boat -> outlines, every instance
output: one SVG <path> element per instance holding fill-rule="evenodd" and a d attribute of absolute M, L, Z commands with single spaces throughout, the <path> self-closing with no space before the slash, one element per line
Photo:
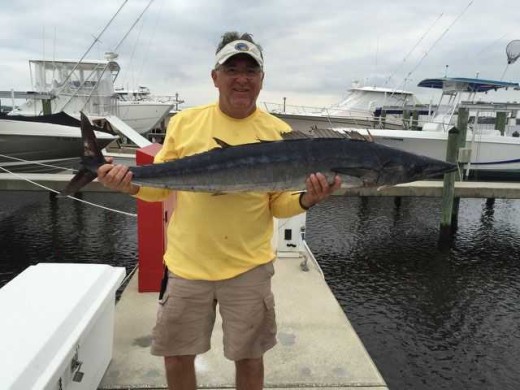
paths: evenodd
<path fill-rule="evenodd" d="M 153 126 L 147 136 L 151 138 L 160 136 L 164 137 L 169 120 L 181 110 L 180 105 L 184 103 L 184 100 L 179 99 L 179 94 L 171 95 L 156 95 L 152 94 L 149 88 L 145 86 L 138 86 L 137 89 L 128 89 L 121 87 L 115 87 L 115 93 L 117 94 L 119 105 L 119 114 L 128 120 L 131 119 L 138 121 L 145 117 L 145 112 L 141 117 L 141 119 L 137 117 L 140 111 L 139 108 L 144 109 L 157 104 L 170 104 L 171 108 L 167 114 L 162 116 L 162 119 Z M 134 112 L 128 112 L 130 106 Z"/>
<path fill-rule="evenodd" d="M 11 115 L 25 115 L 34 116 L 59 112 L 63 111 L 71 116 L 79 118 L 79 111 L 85 112 L 89 117 L 115 115 L 140 134 L 144 134 L 160 124 L 162 120 L 174 106 L 174 102 L 164 102 L 148 100 L 125 100 L 115 91 L 114 84 L 120 71 L 120 65 L 116 62 L 117 54 L 108 51 L 104 60 L 83 60 L 79 62 L 70 60 L 30 60 L 29 64 L 33 90 L 39 93 L 47 93 L 53 97 L 46 100 L 32 99 L 28 100 L 11 111 Z"/>
<path fill-rule="evenodd" d="M 402 129 L 407 125 L 403 121 L 402 112 L 398 115 L 388 115 L 382 120 L 381 116 L 374 115 L 377 109 L 383 106 L 395 106 L 399 107 L 410 106 L 417 106 L 419 102 L 412 92 L 388 88 L 372 86 L 362 86 L 355 84 L 349 90 L 346 97 L 339 103 L 327 108 L 317 108 L 279 105 L 264 103 L 267 111 L 288 123 L 295 130 L 305 131 L 315 127 L 339 128 L 344 127 L 367 128 L 379 128 L 383 126 L 389 129 Z"/>
<path fill-rule="evenodd" d="M 479 94 L 505 89 L 520 89 L 519 83 L 456 77 L 449 77 L 422 80 L 417 86 L 440 89 L 442 93 L 438 104 L 429 119 L 422 126 L 422 130 L 360 129 L 344 128 L 338 131 L 354 131 L 372 138 L 375 142 L 438 159 L 446 159 L 448 131 L 457 125 L 457 112 L 461 107 L 470 111 L 467 129 L 466 144 L 459 154 L 459 162 L 463 163 L 465 177 L 470 179 L 489 180 L 520 180 L 520 120 L 516 117 L 520 104 L 516 103 L 491 103 L 476 100 Z M 466 95 L 468 100 L 463 100 Z"/>
<path fill-rule="evenodd" d="M 27 116 L 0 114 L 0 171 L 19 172 L 48 173 L 60 171 L 78 164 L 83 147 L 79 120 L 63 112 L 49 115 Z M 99 147 L 104 148 L 120 137 L 101 131 L 95 131 Z"/>

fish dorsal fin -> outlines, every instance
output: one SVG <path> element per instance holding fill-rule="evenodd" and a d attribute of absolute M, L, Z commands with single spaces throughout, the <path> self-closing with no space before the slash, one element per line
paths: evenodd
<path fill-rule="evenodd" d="M 222 148 L 227 148 L 233 146 L 220 139 L 215 137 L 213 137 L 214 141 Z"/>
<path fill-rule="evenodd" d="M 295 130 L 293 131 L 280 133 L 283 140 L 306 139 L 314 137 L 310 134 L 306 132 Z"/>
<path fill-rule="evenodd" d="M 260 143 L 270 143 L 278 141 L 276 140 L 266 140 L 258 138 L 257 137 L 257 141 Z"/>
<path fill-rule="evenodd" d="M 366 141 L 370 141 L 371 138 L 364 136 L 356 131 L 351 130 L 349 131 L 342 131 L 331 129 L 312 128 L 307 131 L 301 131 L 297 130 L 281 134 L 284 140 L 304 139 L 321 138 L 331 138 L 348 139 Z"/>

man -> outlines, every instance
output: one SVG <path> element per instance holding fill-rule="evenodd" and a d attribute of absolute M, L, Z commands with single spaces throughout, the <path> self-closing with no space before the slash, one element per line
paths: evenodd
<path fill-rule="evenodd" d="M 271 282 L 274 254 L 270 244 L 273 231 L 273 217 L 286 218 L 300 213 L 327 197 L 340 186 L 339 176 L 331 186 L 322 173 L 311 174 L 306 183 L 306 191 L 302 194 L 286 193 L 237 193 L 221 195 L 179 191 L 175 210 L 167 231 L 168 243 L 164 261 L 169 272 L 166 290 L 160 301 L 156 325 L 153 331 L 152 354 L 164 356 L 168 387 L 177 390 L 192 390 L 196 388 L 194 361 L 196 356 L 210 349 L 210 338 L 214 323 L 217 303 L 223 322 L 225 356 L 236 363 L 236 388 L 243 390 L 263 389 L 263 354 L 276 344 L 276 326 Z M 176 115 L 169 124 L 164 145 L 155 158 L 155 162 L 162 162 L 206 151 L 217 147 L 214 137 L 232 145 L 280 139 L 280 133 L 292 130 L 286 123 L 256 108 L 256 102 L 264 80 L 262 48 L 253 41 L 250 34 L 227 32 L 216 50 L 215 66 L 211 73 L 212 80 L 219 93 L 218 103 L 184 110 Z M 141 187 L 131 183 L 131 174 L 125 166 L 106 164 L 98 169 L 98 178 L 104 185 L 149 201 L 162 200 L 170 194 L 169 190 Z"/>

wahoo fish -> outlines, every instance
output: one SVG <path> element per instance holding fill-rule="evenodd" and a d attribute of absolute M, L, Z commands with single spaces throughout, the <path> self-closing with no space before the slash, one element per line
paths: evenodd
<path fill-rule="evenodd" d="M 342 180 L 342 187 L 364 187 L 371 186 L 382 187 L 434 177 L 456 170 L 455 164 L 407 152 L 371 142 L 357 133 L 342 133 L 331 130 L 322 130 L 313 135 L 294 131 L 282 134 L 283 139 L 278 141 L 263 141 L 233 146 L 222 140 L 214 138 L 216 147 L 208 151 L 167 162 L 133 167 L 129 168 L 133 175 L 132 182 L 138 185 L 176 190 L 215 193 L 243 192 L 300 191 L 306 190 L 305 180 L 310 174 L 319 172 L 325 175 L 331 184 L 334 180 L 334 176 L 339 175 Z M 81 168 L 62 192 L 62 196 L 74 193 L 97 177 L 97 168 L 106 162 L 97 144 L 92 125 L 87 117 L 81 114 L 81 128 L 84 146 L 84 151 L 81 161 Z"/>

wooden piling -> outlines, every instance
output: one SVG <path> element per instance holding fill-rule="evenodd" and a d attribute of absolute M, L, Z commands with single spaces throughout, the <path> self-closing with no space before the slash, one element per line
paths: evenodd
<path fill-rule="evenodd" d="M 501 135 L 504 135 L 505 131 L 506 124 L 507 120 L 507 113 L 505 112 L 497 112 L 496 115 L 495 129 L 500 131 Z"/>
<path fill-rule="evenodd" d="M 412 130 L 420 130 L 419 121 L 419 111 L 415 110 L 413 110 L 412 115 Z"/>
<path fill-rule="evenodd" d="M 444 175 L 444 185 L 442 193 L 442 201 L 441 220 L 439 236 L 439 244 L 449 243 L 453 231 L 456 230 L 459 211 L 460 198 L 455 198 L 455 179 L 462 180 L 463 172 L 460 176 L 458 172 L 452 172 Z M 466 147 L 466 134 L 468 129 L 469 109 L 465 108 L 459 108 L 458 114 L 457 127 L 453 127 L 448 133 L 448 143 L 446 153 L 446 161 L 454 163 L 458 163 L 459 149 Z"/>
<path fill-rule="evenodd" d="M 445 243 L 450 241 L 452 230 L 454 195 L 454 185 L 457 173 L 459 172 L 452 172 L 444 175 L 444 182 L 442 199 L 441 204 L 441 215 L 439 239 L 439 243 Z M 459 131 L 455 126 L 448 132 L 447 153 L 446 160 L 450 162 L 457 162 Z"/>
<path fill-rule="evenodd" d="M 458 155 L 460 148 L 465 148 L 466 144 L 467 130 L 469 118 L 469 108 L 459 108 L 458 112 L 457 127 L 459 131 L 457 142 L 458 150 L 449 152 L 454 154 L 453 160 L 446 160 L 448 161 L 456 163 L 458 162 Z M 452 215 L 451 226 L 452 224 L 452 229 L 456 229 L 458 221 L 458 217 L 460 201 L 460 198 L 455 197 L 453 200 Z M 465 171 L 459 163 L 459 172 L 456 172 L 456 179 L 461 181 L 465 179 Z M 447 153 L 447 159 L 448 157 L 448 151 Z"/>
<path fill-rule="evenodd" d="M 49 115 L 52 113 L 51 104 L 51 100 L 49 99 L 42 99 L 42 111 L 44 115 Z"/>
<path fill-rule="evenodd" d="M 383 128 L 384 129 L 386 125 L 386 117 L 387 113 L 385 109 L 382 109 L 381 112 L 380 118 L 380 122 L 381 128 Z"/>

